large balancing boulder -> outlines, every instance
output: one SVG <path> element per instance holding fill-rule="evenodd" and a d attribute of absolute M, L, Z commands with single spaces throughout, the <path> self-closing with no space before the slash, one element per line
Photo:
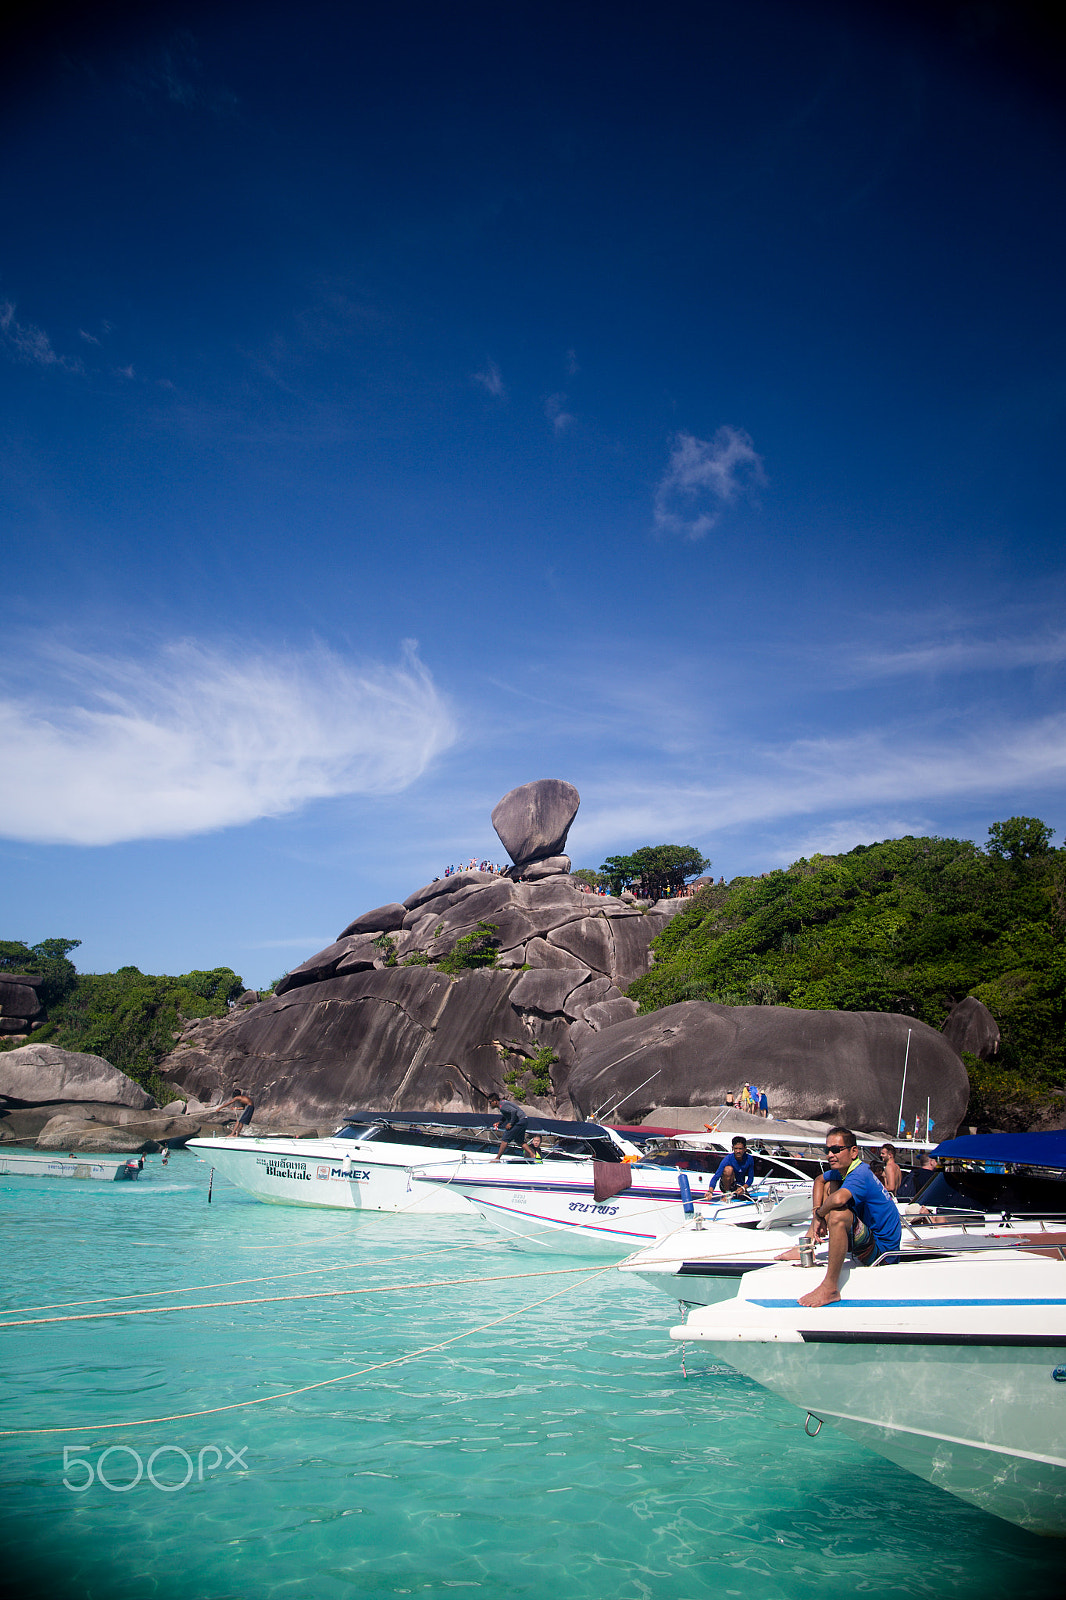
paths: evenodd
<path fill-rule="evenodd" d="M 929 1106 L 938 1133 L 949 1138 L 962 1120 L 969 1096 L 968 1075 L 958 1054 L 941 1034 L 924 1023 L 896 1014 L 807 1010 L 770 1006 L 728 1007 L 702 1002 L 685 1002 L 593 1032 L 580 1041 L 578 1062 L 567 1080 L 570 1097 L 581 1116 L 606 1103 L 623 1107 L 626 1122 L 653 1121 L 667 1108 L 722 1106 L 727 1093 L 753 1081 L 767 1095 L 773 1117 L 842 1123 L 856 1130 L 896 1132 L 905 1061 L 907 1068 L 904 1114 L 909 1123 Z M 772 1137 L 772 1123 L 751 1122 Z"/>
<path fill-rule="evenodd" d="M 67 1051 L 46 1043 L 30 1044 L 0 1054 L 0 1095 L 19 1105 L 28 1106 L 52 1103 L 92 1101 L 143 1109 L 156 1107 L 157 1102 L 126 1075 L 95 1054 Z"/>
<path fill-rule="evenodd" d="M 491 815 L 492 824 L 516 867 L 554 857 L 561 857 L 568 833 L 580 804 L 580 795 L 573 785 L 558 779 L 542 779 L 514 788 L 498 802 Z"/>
<path fill-rule="evenodd" d="M 1001 1040 L 1000 1031 L 993 1015 L 979 999 L 970 995 L 953 1007 L 941 1029 L 945 1038 L 961 1056 L 964 1052 L 972 1054 L 990 1063 L 998 1053 Z"/>

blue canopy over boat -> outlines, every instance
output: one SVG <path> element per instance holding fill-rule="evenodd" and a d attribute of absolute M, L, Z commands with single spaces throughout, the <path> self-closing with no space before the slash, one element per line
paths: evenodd
<path fill-rule="evenodd" d="M 1057 1130 L 1049 1132 L 1008 1134 L 968 1135 L 941 1142 L 932 1153 L 935 1158 L 944 1157 L 1011 1164 L 1057 1168 L 1066 1168 L 1066 1130 Z"/>

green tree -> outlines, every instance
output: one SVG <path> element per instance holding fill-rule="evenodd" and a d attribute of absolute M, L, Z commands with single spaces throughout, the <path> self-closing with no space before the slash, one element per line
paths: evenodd
<path fill-rule="evenodd" d="M 600 872 L 611 894 L 618 897 L 639 875 L 640 869 L 634 857 L 618 855 L 609 857 L 601 866 Z"/>
<path fill-rule="evenodd" d="M 989 842 L 987 848 L 990 854 L 1012 860 L 1027 859 L 1049 855 L 1054 831 L 1039 819 L 1019 816 L 992 824 L 988 830 Z"/>
<path fill-rule="evenodd" d="M 571 877 L 593 888 L 608 887 L 604 873 L 588 868 L 581 868 L 573 871 Z"/>
<path fill-rule="evenodd" d="M 498 930 L 498 924 L 480 920 L 475 930 L 459 938 L 448 953 L 437 964 L 437 970 L 449 974 L 457 974 L 465 971 L 491 967 L 495 965 L 499 942 L 495 936 Z"/>
<path fill-rule="evenodd" d="M 1039 819 L 1013 819 L 989 831 L 1002 849 L 984 851 L 968 840 L 909 837 L 857 848 L 844 856 L 801 859 L 786 869 L 702 889 L 654 941 L 655 965 L 628 990 L 646 1013 L 683 999 L 904 1013 L 940 1028 L 954 1004 L 972 994 L 989 1007 L 1001 1030 L 1002 1046 L 996 1061 L 972 1076 L 975 1121 L 982 1105 L 1017 1103 L 1025 1084 L 1032 1105 L 1066 1083 L 1066 850 L 1044 846 L 1051 833 Z"/>
<path fill-rule="evenodd" d="M 600 869 L 608 883 L 612 894 L 617 895 L 635 885 L 642 898 L 657 900 L 669 891 L 677 892 L 687 880 L 709 869 L 711 864 L 696 847 L 675 845 L 644 846 L 630 855 L 609 857 Z"/>
<path fill-rule="evenodd" d="M 30 946 L 20 941 L 0 941 L 0 973 L 43 975 L 45 981 L 37 990 L 42 1006 L 47 1014 L 73 990 L 77 981 L 77 969 L 68 954 L 82 943 L 75 939 L 51 938 Z"/>

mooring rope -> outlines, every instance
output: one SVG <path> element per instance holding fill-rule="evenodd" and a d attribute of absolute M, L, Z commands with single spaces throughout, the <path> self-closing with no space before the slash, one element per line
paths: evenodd
<path fill-rule="evenodd" d="M 0 1328 L 16 1328 L 95 1320 L 126 1318 L 161 1313 L 260 1305 L 398 1292 L 410 1289 L 428 1289 L 494 1282 L 502 1282 L 564 1274 L 596 1272 L 597 1268 L 576 1266 L 571 1268 L 551 1269 L 539 1272 L 496 1275 L 357 1288 L 319 1291 L 293 1295 L 282 1295 L 179 1305 L 160 1305 L 111 1311 L 94 1311 L 54 1317 L 40 1317 L 0 1323 Z"/>
<path fill-rule="evenodd" d="M 572 1290 L 576 1285 L 571 1283 L 547 1295 L 443 1341 L 400 1356 L 326 1379 L 275 1394 L 215 1407 L 165 1416 L 137 1419 L 125 1422 L 81 1423 L 77 1425 L 45 1428 L 0 1430 L 0 1437 L 21 1437 L 74 1433 L 88 1433 L 142 1426 L 149 1426 L 181 1420 L 189 1420 L 272 1403 L 413 1361 L 432 1353 L 436 1353 L 468 1338 L 526 1314 Z M 597 1269 L 575 1269 L 602 1275 L 615 1269 L 613 1265 Z"/>
<path fill-rule="evenodd" d="M 142 1298 L 175 1296 L 212 1289 L 243 1286 L 263 1282 L 273 1282 L 310 1275 L 387 1268 L 398 1262 L 413 1259 L 432 1259 L 461 1249 L 484 1248 L 484 1240 L 458 1242 L 436 1251 L 419 1251 L 393 1256 L 379 1262 L 363 1261 L 340 1263 L 283 1273 L 274 1273 L 236 1280 L 229 1280 L 178 1287 L 95 1297 L 84 1300 L 0 1309 L 0 1318 L 22 1316 L 35 1312 L 49 1311 L 119 1302 Z M 0 1327 L 6 1325 L 0 1319 Z"/>

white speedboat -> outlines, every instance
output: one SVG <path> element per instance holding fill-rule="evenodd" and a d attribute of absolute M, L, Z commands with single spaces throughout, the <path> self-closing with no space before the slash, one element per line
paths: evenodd
<path fill-rule="evenodd" d="M 1066 1534 L 1066 1233 L 1018 1234 L 1010 1249 L 995 1240 L 989 1248 L 866 1269 L 844 1267 L 839 1301 L 818 1309 L 802 1308 L 797 1298 L 821 1281 L 821 1273 L 782 1263 L 741 1277 L 736 1297 L 696 1310 L 670 1333 L 675 1340 L 709 1345 L 719 1358 L 808 1413 L 807 1428 L 823 1420 L 929 1482 L 1035 1533 Z"/>
<path fill-rule="evenodd" d="M 686 1306 L 714 1304 L 735 1294 L 741 1276 L 774 1264 L 782 1252 L 796 1246 L 805 1235 L 810 1221 L 810 1199 L 796 1194 L 777 1204 L 771 1213 L 726 1233 L 699 1216 L 618 1264 L 622 1274 L 636 1276 Z M 987 1247 L 991 1242 L 1010 1247 L 1020 1237 L 1062 1231 L 1062 1219 L 1008 1221 L 989 1215 L 943 1211 L 920 1216 L 917 1204 L 903 1207 L 903 1235 L 899 1254 L 904 1258 L 939 1257 L 948 1251 Z M 817 1247 L 814 1263 L 825 1269 L 827 1247 Z"/>
<path fill-rule="evenodd" d="M 122 1157 L 111 1159 L 87 1155 L 56 1155 L 33 1151 L 9 1151 L 0 1147 L 0 1175 L 13 1175 L 78 1179 L 108 1182 L 134 1180 L 138 1178 L 143 1167 L 143 1158 Z"/>
<path fill-rule="evenodd" d="M 1053 1164 L 1066 1158 L 1066 1142 L 1061 1135 L 965 1136 L 940 1145 L 935 1153 L 949 1171 L 926 1175 L 919 1201 L 902 1204 L 903 1235 L 900 1253 L 909 1257 L 984 1244 L 997 1238 L 1008 1245 L 1020 1231 L 1056 1231 L 1066 1226 L 1066 1175 Z M 809 1222 L 809 1205 L 805 1215 L 796 1197 L 790 1197 L 769 1217 L 748 1223 L 739 1234 L 725 1235 L 706 1226 L 699 1217 L 619 1264 L 621 1272 L 637 1276 L 686 1305 L 712 1304 L 735 1294 L 739 1277 L 773 1263 L 782 1251 L 797 1243 Z M 824 1247 L 816 1258 L 824 1265 Z"/>
<path fill-rule="evenodd" d="M 536 1247 L 617 1257 L 672 1233 L 699 1211 L 705 1226 L 754 1227 L 786 1197 L 799 1195 L 799 1209 L 810 1220 L 810 1182 L 804 1175 L 776 1158 L 756 1158 L 756 1184 L 749 1201 L 708 1202 L 717 1161 L 682 1158 L 681 1165 L 663 1164 L 665 1158 L 617 1163 L 577 1157 L 505 1167 L 447 1168 L 428 1165 L 418 1170 L 420 1179 L 465 1195 L 480 1214 L 510 1236 Z"/>
<path fill-rule="evenodd" d="M 483 1168 L 496 1172 L 532 1166 L 524 1157 L 504 1157 L 499 1166 L 490 1166 L 499 1144 L 492 1130 L 499 1114 L 413 1112 L 353 1112 L 327 1139 L 228 1137 L 190 1139 L 187 1147 L 222 1176 L 262 1201 L 365 1211 L 471 1214 L 464 1192 L 449 1183 L 454 1174 Z M 562 1162 L 564 1150 L 608 1154 L 620 1163 L 625 1147 L 617 1137 L 599 1125 L 563 1122 L 529 1115 L 529 1129 L 552 1137 Z M 437 1177 L 433 1183 L 422 1183 L 420 1173 L 431 1162 Z"/>

